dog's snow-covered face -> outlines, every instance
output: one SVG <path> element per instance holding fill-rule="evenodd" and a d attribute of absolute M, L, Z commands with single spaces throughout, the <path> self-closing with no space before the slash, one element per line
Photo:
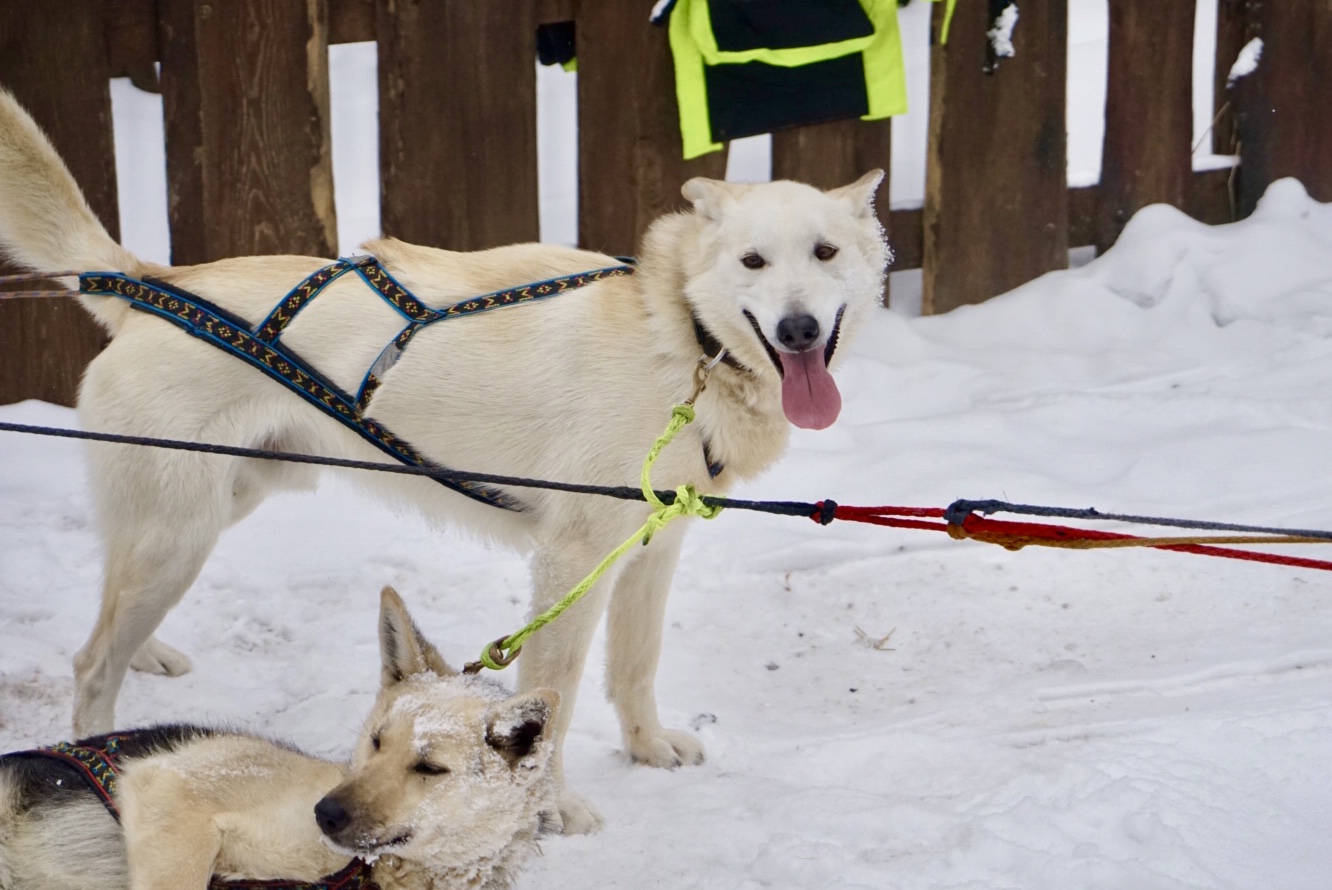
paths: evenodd
<path fill-rule="evenodd" d="M 873 207 L 873 195 L 884 173 L 875 170 L 851 185 L 825 192 L 790 180 L 747 186 L 696 177 L 681 188 L 700 221 L 699 254 L 688 262 L 685 294 L 698 320 L 737 360 L 761 376 L 781 379 L 783 410 L 792 425 L 820 430 L 833 424 L 841 408 L 841 396 L 827 366 L 880 299 L 889 252 Z"/>
<path fill-rule="evenodd" d="M 513 696 L 494 682 L 453 672 L 417 631 L 398 597 L 386 588 L 381 615 L 380 635 L 383 660 L 383 686 L 359 741 L 348 778 L 319 802 L 314 815 L 328 842 L 338 849 L 362 857 L 391 855 L 436 869 L 467 869 L 505 855 L 506 846 L 531 843 L 547 813 L 553 810 L 553 716 L 559 697 L 548 689 Z"/>

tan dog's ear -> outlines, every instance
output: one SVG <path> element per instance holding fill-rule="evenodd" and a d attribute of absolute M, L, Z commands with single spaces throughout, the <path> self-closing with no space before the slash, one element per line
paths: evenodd
<path fill-rule="evenodd" d="M 457 672 L 448 666 L 434 646 L 424 639 L 412 619 L 399 595 L 393 588 L 387 586 L 382 589 L 379 629 L 382 686 L 388 687 L 410 676 L 428 671 L 442 677 L 454 676 Z"/>
<path fill-rule="evenodd" d="M 693 206 L 696 214 L 713 221 L 719 220 L 723 212 L 735 199 L 737 187 L 724 181 L 698 177 L 694 177 L 685 182 L 681 188 L 681 193 Z"/>
<path fill-rule="evenodd" d="M 846 202 L 856 216 L 867 217 L 874 214 L 874 195 L 885 175 L 883 169 L 873 169 L 851 184 L 829 190 L 827 194 Z"/>
<path fill-rule="evenodd" d="M 511 765 L 515 765 L 530 755 L 542 739 L 548 737 L 553 727 L 553 718 L 559 702 L 559 693 L 549 689 L 537 689 L 528 693 L 516 695 L 503 702 L 494 705 L 488 710 L 486 720 L 486 742 L 500 753 Z"/>

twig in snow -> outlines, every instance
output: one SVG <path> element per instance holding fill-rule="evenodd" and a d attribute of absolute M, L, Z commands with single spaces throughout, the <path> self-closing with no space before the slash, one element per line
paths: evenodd
<path fill-rule="evenodd" d="M 895 649 L 887 647 L 887 644 L 896 629 L 894 628 L 881 638 L 876 638 L 871 636 L 858 626 L 854 626 L 854 631 L 857 637 L 862 644 L 877 651 L 895 651 Z"/>

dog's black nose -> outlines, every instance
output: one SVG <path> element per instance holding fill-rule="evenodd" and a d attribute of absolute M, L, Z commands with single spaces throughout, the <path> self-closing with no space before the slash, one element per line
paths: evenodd
<path fill-rule="evenodd" d="M 338 799 L 327 796 L 318 802 L 314 809 L 316 820 L 321 830 L 327 835 L 332 836 L 346 827 L 351 821 L 350 815 Z"/>
<path fill-rule="evenodd" d="M 820 333 L 820 327 L 817 319 L 808 314 L 788 315 L 777 324 L 777 335 L 780 343 L 789 349 L 797 351 L 802 351 L 808 348 L 818 340 Z"/>

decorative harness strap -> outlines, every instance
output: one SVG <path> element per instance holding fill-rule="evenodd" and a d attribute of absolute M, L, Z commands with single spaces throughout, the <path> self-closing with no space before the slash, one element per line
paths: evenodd
<path fill-rule="evenodd" d="M 315 882 L 307 882 L 296 880 L 227 880 L 214 876 L 209 885 L 210 890 L 378 890 L 378 886 L 372 879 L 373 867 L 363 859 L 356 858 L 340 871 L 322 878 Z"/>
<path fill-rule="evenodd" d="M 547 280 L 486 294 L 440 309 L 431 308 L 412 296 L 372 255 L 339 260 L 314 272 L 294 287 L 264 320 L 253 327 L 233 314 L 193 294 L 162 281 L 136 279 L 117 272 L 80 274 L 80 293 L 121 297 L 133 307 L 163 318 L 258 368 L 402 463 L 448 471 L 421 455 L 408 443 L 363 413 L 386 372 L 401 356 L 408 342 L 422 327 L 445 320 L 558 295 L 607 278 L 633 274 L 633 265 L 620 265 Z M 323 377 L 279 340 L 282 332 L 297 314 L 333 281 L 351 270 L 407 320 L 406 326 L 382 351 L 367 371 L 354 398 Z M 478 483 L 436 478 L 445 487 L 486 504 L 515 511 L 524 510 L 524 505 L 505 491 Z"/>
<path fill-rule="evenodd" d="M 113 734 L 102 737 L 100 745 L 78 745 L 65 742 L 23 753 L 29 756 L 40 756 L 61 761 L 74 768 L 96 794 L 115 820 L 120 822 L 120 814 L 114 798 L 118 773 L 120 746 L 131 737 L 125 734 Z"/>
<path fill-rule="evenodd" d="M 134 733 L 118 733 L 87 740 L 88 744 L 62 743 L 7 756 L 42 757 L 58 760 L 74 768 L 96 794 L 114 819 L 120 823 L 121 817 L 115 798 L 122 746 L 134 739 Z M 373 867 L 361 858 L 354 858 L 347 866 L 335 873 L 313 882 L 294 880 L 226 880 L 214 875 L 209 884 L 210 890 L 379 890 L 372 878 Z"/>

